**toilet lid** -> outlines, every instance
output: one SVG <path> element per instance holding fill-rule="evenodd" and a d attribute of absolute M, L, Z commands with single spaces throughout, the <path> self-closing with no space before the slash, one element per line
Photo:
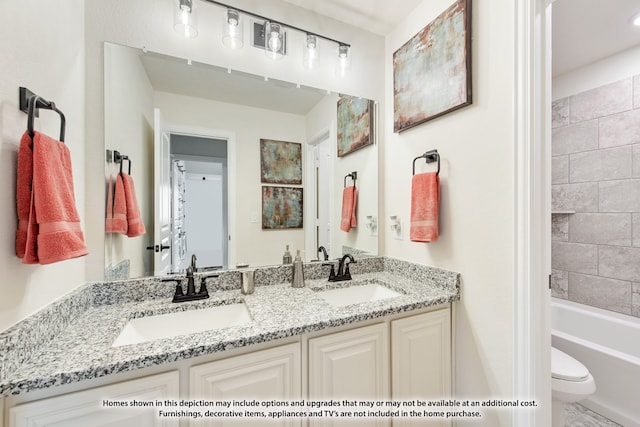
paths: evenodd
<path fill-rule="evenodd" d="M 585 366 L 577 360 L 565 353 L 553 347 L 551 349 L 551 363 L 552 377 L 558 379 L 569 381 L 582 381 L 588 378 L 589 372 Z"/>

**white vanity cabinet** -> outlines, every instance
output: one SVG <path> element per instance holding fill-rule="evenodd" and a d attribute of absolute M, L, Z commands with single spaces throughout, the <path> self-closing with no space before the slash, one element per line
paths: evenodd
<path fill-rule="evenodd" d="M 375 401 L 388 400 L 389 394 L 389 358 L 388 354 L 389 341 L 387 324 L 381 323 L 309 339 L 308 346 L 309 357 L 308 370 L 310 400 L 371 400 Z M 335 419 L 312 418 L 310 425 L 340 425 L 344 424 L 378 426 L 388 425 L 388 421 L 374 418 L 362 420 L 350 419 L 341 420 Z"/>
<path fill-rule="evenodd" d="M 452 388 L 451 349 L 451 318 L 449 309 L 444 309 L 391 321 L 391 368 L 392 396 L 393 400 L 411 400 L 415 399 L 430 400 L 446 399 L 451 397 Z M 400 418 L 393 421 L 394 426 L 414 425 L 427 426 L 450 426 L 450 421 L 439 419 L 420 419 Z M 417 410 L 421 408 L 412 408 Z"/>
<path fill-rule="evenodd" d="M 189 369 L 189 398 L 216 401 L 229 401 L 236 399 L 265 401 L 263 400 L 297 401 L 301 400 L 301 367 L 300 344 L 295 343 L 258 351 L 195 366 Z M 190 425 L 197 426 L 220 426 L 231 425 L 255 426 L 266 421 L 257 418 L 225 420 L 209 418 L 204 420 L 192 420 Z M 270 421 L 267 425 L 294 426 L 300 426 L 300 421 L 292 418 L 287 418 L 276 421 Z M 255 407 L 255 411 L 265 411 L 264 407 Z"/>
<path fill-rule="evenodd" d="M 376 401 L 401 400 L 437 400 L 450 397 L 452 380 L 451 355 L 451 312 L 449 306 L 441 309 L 389 320 L 384 322 L 308 339 L 308 391 L 310 400 L 372 400 Z M 327 426 L 340 425 L 389 426 L 391 420 L 378 418 L 352 419 L 334 419 L 312 418 L 310 425 Z M 414 425 L 444 426 L 451 425 L 449 421 L 438 419 L 422 419 L 398 418 L 393 420 L 393 426 Z M 416 407 L 405 407 L 404 410 L 420 409 Z M 392 409 L 386 407 L 374 409 Z"/>
<path fill-rule="evenodd" d="M 242 400 L 308 401 L 313 400 L 365 400 L 379 402 L 420 399 L 435 400 L 451 398 L 452 389 L 451 310 L 449 304 L 410 313 L 402 313 L 370 321 L 363 326 L 346 325 L 331 331 L 319 331 L 288 338 L 280 342 L 264 343 L 193 359 L 186 359 L 164 366 L 150 367 L 156 371 L 126 372 L 126 380 L 114 383 L 107 377 L 93 379 L 102 383 L 69 384 L 66 389 L 41 390 L 45 395 L 20 395 L 18 399 L 9 396 L 4 398 L 6 427 L 39 426 L 79 427 L 90 426 L 151 426 L 204 425 L 223 426 L 227 425 L 332 426 L 344 425 L 381 426 L 425 425 L 449 426 L 445 420 L 364 418 L 311 417 L 307 420 L 285 418 L 273 421 L 255 418 L 239 419 L 157 417 L 158 409 L 111 410 L 103 405 L 103 400 L 150 401 L 174 399 L 217 401 Z M 172 370 L 164 373 L 148 375 L 163 368 Z M 267 412 L 269 408 L 259 406 L 254 410 Z M 214 406 L 206 409 L 222 410 L 226 408 Z M 392 408 L 377 406 L 375 410 Z M 371 408 L 348 408 L 362 410 Z"/>
<path fill-rule="evenodd" d="M 122 382 L 114 384 L 71 393 L 17 405 L 9 409 L 9 427 L 58 426 L 62 427 L 115 426 L 121 427 L 125 426 L 148 427 L 159 426 L 166 427 L 178 425 L 178 418 L 157 418 L 157 408 L 143 409 L 121 409 L 115 410 L 103 405 L 103 401 L 128 400 L 153 401 L 173 398 L 179 394 L 179 375 L 177 370 L 165 373 Z"/>

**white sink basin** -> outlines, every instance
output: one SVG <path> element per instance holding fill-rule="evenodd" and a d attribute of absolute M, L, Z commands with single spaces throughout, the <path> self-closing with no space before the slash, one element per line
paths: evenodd
<path fill-rule="evenodd" d="M 318 296 L 333 306 L 343 306 L 399 297 L 402 294 L 383 285 L 377 282 L 367 282 L 363 284 L 354 283 L 347 287 L 318 291 Z"/>
<path fill-rule="evenodd" d="M 234 303 L 202 309 L 197 309 L 132 319 L 124 327 L 119 335 L 113 343 L 112 347 L 134 344 L 210 330 L 246 324 L 253 321 L 244 303 Z"/>

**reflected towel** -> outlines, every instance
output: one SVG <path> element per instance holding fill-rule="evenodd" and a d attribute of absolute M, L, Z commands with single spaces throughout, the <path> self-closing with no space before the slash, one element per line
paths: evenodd
<path fill-rule="evenodd" d="M 127 234 L 127 215 L 124 186 L 122 178 L 118 173 L 115 178 L 115 182 L 114 189 L 112 189 L 112 183 L 110 178 L 108 199 L 107 200 L 107 215 L 105 231 L 108 233 L 112 233 Z"/>
<path fill-rule="evenodd" d="M 410 240 L 417 242 L 431 242 L 438 240 L 438 216 L 440 196 L 440 189 L 439 176 L 434 172 L 414 175 L 412 179 L 411 206 L 410 229 Z"/>
<path fill-rule="evenodd" d="M 134 237 L 142 235 L 146 232 L 145 226 L 142 220 L 136 196 L 134 184 L 131 176 L 124 172 L 120 174 L 124 185 L 124 198 L 126 202 L 126 213 L 127 229 L 126 233 L 128 237 Z"/>
<path fill-rule="evenodd" d="M 357 224 L 356 217 L 357 190 L 354 184 L 353 186 L 345 187 L 343 191 L 342 206 L 342 213 L 340 227 L 341 231 L 349 232 L 352 227 L 356 227 Z"/>
<path fill-rule="evenodd" d="M 18 229 L 16 235 L 16 253 L 25 264 L 48 264 L 81 256 L 88 254 L 75 203 L 70 152 L 65 144 L 38 132 L 34 133 L 33 140 L 26 131 L 20 142 L 17 172 L 17 191 Z"/>

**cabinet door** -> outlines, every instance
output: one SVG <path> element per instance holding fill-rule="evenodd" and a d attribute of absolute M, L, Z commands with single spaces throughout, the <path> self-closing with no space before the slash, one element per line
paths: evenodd
<path fill-rule="evenodd" d="M 391 355 L 392 367 L 392 396 L 394 400 L 410 400 L 414 399 L 431 400 L 448 399 L 451 395 L 451 331 L 450 310 L 445 309 L 392 321 L 392 351 Z M 425 420 L 407 419 L 394 419 L 394 426 L 409 425 L 428 425 L 439 426 L 451 425 L 448 421 L 439 419 Z"/>
<path fill-rule="evenodd" d="M 388 328 L 386 324 L 379 324 L 309 339 L 309 400 L 316 400 L 364 400 L 387 401 L 389 396 Z M 385 426 L 389 424 L 388 419 L 372 418 L 356 419 L 324 418 L 311 417 L 310 425 L 314 426 L 318 425 L 327 426 L 340 425 Z"/>
<path fill-rule="evenodd" d="M 157 418 L 157 408 L 142 409 L 138 408 L 133 409 L 109 407 L 103 406 L 103 400 L 128 400 L 152 401 L 179 398 L 179 375 L 177 371 L 166 373 L 95 388 L 18 405 L 10 409 L 10 419 L 9 423 L 11 427 L 34 427 L 38 426 L 75 427 L 98 426 L 102 427 L 111 426 L 116 427 L 131 426 L 142 427 L 165 426 L 178 426 L 177 418 Z"/>
<path fill-rule="evenodd" d="M 297 342 L 279 347 L 255 352 L 195 366 L 190 369 L 190 398 L 214 401 L 248 400 L 255 399 L 259 401 L 271 400 L 286 401 L 299 401 L 301 397 L 301 375 L 300 346 Z M 244 425 L 248 426 L 267 425 L 300 426 L 300 419 L 289 418 L 273 421 L 257 418 L 242 419 L 238 418 L 234 419 L 208 418 L 204 420 L 192 420 L 190 425 L 209 426 Z M 257 407 L 254 411 L 268 411 L 263 407 Z M 221 407 L 213 407 L 219 411 Z"/>

